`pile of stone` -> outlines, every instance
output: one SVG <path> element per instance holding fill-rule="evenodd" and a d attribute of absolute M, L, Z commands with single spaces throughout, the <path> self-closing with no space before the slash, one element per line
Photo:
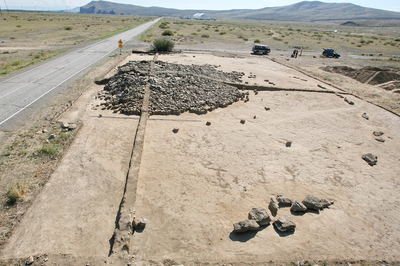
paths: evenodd
<path fill-rule="evenodd" d="M 248 220 L 244 220 L 234 224 L 234 229 L 233 231 L 237 233 L 245 232 L 250 230 L 252 231 L 257 230 L 259 229 L 261 225 L 268 225 L 271 223 L 271 219 L 268 213 L 262 208 L 260 207 L 256 207 L 258 208 L 254 208 L 249 212 L 248 216 Z"/>
<path fill-rule="evenodd" d="M 279 208 L 284 207 L 290 207 L 291 212 L 304 212 L 308 210 L 313 210 L 318 211 L 328 207 L 334 203 L 333 201 L 329 201 L 325 199 L 320 199 L 314 196 L 309 195 L 301 202 L 297 200 L 293 201 L 292 199 L 285 197 L 281 195 L 278 195 L 276 199 L 272 198 L 270 200 L 269 209 L 275 214 L 278 212 Z"/>
<path fill-rule="evenodd" d="M 226 107 L 234 102 L 245 99 L 245 94 L 240 91 L 235 87 L 224 83 L 224 82 L 235 83 L 241 82 L 244 73 L 240 72 L 224 72 L 216 69 L 216 66 L 208 65 L 187 65 L 173 64 L 159 61 L 155 62 L 154 71 L 154 75 L 149 76 L 150 62 L 146 61 L 130 61 L 130 62 L 118 68 L 118 73 L 111 77 L 105 86 L 103 91 L 99 93 L 99 98 L 103 100 L 102 109 L 109 109 L 126 114 L 140 114 L 146 85 L 150 84 L 150 91 L 149 114 L 160 114 L 164 115 L 173 114 L 179 114 L 187 111 L 199 114 L 204 114 L 219 107 Z"/>
<path fill-rule="evenodd" d="M 61 125 L 62 128 L 67 131 L 71 131 L 76 129 L 77 127 L 78 126 L 74 123 L 72 123 L 62 122 Z"/>
<path fill-rule="evenodd" d="M 257 230 L 264 225 L 268 225 L 272 222 L 276 229 L 281 232 L 294 231 L 296 227 L 296 224 L 290 215 L 284 215 L 273 220 L 273 222 L 266 210 L 260 207 L 258 207 L 251 210 L 248 215 L 248 220 L 244 220 L 233 224 L 233 232 L 238 233 Z M 329 201 L 325 199 L 320 199 L 316 197 L 312 196 L 308 196 L 301 202 L 297 200 L 294 201 L 290 198 L 279 195 L 275 199 L 271 197 L 269 208 L 272 214 L 275 216 L 280 208 L 285 207 L 290 207 L 291 212 L 306 212 L 307 210 L 311 210 L 318 211 L 328 207 L 334 203 L 333 201 Z"/>
<path fill-rule="evenodd" d="M 203 65 L 186 65 L 164 62 L 160 61 L 156 61 L 155 66 L 155 72 L 168 72 L 185 73 L 189 73 L 193 75 L 202 76 L 217 80 L 230 82 L 237 83 L 243 83 L 242 79 L 245 74 L 244 72 L 239 72 L 235 71 L 229 72 L 225 72 L 217 69 L 219 66 L 207 64 Z"/>
<path fill-rule="evenodd" d="M 262 226 L 268 226 L 272 221 L 269 214 L 266 211 L 266 210 L 260 207 L 258 207 L 251 210 L 248 215 L 248 220 L 244 220 L 236 223 L 232 226 L 234 227 L 233 232 L 237 233 L 241 233 L 249 231 L 254 231 L 258 230 Z M 290 216 L 285 215 L 274 219 L 273 224 L 278 230 L 283 232 L 288 231 L 294 231 L 296 226 L 295 222 L 293 220 Z"/>

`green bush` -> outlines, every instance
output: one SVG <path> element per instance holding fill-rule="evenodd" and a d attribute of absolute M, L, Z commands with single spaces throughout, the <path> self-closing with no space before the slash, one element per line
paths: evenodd
<path fill-rule="evenodd" d="M 38 155 L 43 156 L 55 156 L 59 154 L 59 152 L 58 147 L 54 146 L 50 144 L 44 144 L 41 149 L 38 149 L 37 151 Z"/>
<path fill-rule="evenodd" d="M 164 36 L 174 36 L 173 32 L 170 30 L 166 30 L 161 34 Z"/>
<path fill-rule="evenodd" d="M 64 30 L 72 30 L 72 27 L 68 26 L 64 28 L 66 29 Z"/>
<path fill-rule="evenodd" d="M 155 39 L 152 46 L 152 49 L 156 51 L 170 52 L 172 51 L 175 44 L 173 41 L 163 38 L 158 38 L 160 39 Z"/>
<path fill-rule="evenodd" d="M 254 43 L 260 43 L 262 42 L 258 39 L 254 40 Z"/>
<path fill-rule="evenodd" d="M 169 28 L 168 23 L 169 22 L 162 22 L 159 26 L 159 28 L 164 29 L 165 29 Z"/>
<path fill-rule="evenodd" d="M 200 36 L 203 38 L 207 38 L 211 37 L 207 34 L 204 34 Z"/>
<path fill-rule="evenodd" d="M 72 135 L 72 132 L 68 131 L 69 132 L 65 132 L 61 133 L 61 134 L 58 141 L 56 142 L 61 143 L 62 143 L 69 139 Z"/>

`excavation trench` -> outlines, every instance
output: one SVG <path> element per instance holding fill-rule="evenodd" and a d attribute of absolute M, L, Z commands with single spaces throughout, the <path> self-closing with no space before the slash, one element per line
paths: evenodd
<path fill-rule="evenodd" d="M 150 95 L 150 83 L 145 84 L 145 92 L 142 105 L 141 113 L 134 141 L 131 155 L 131 159 L 129 163 L 129 169 L 126 177 L 126 181 L 123 195 L 116 218 L 116 227 L 113 235 L 110 240 L 110 250 L 109 255 L 123 253 L 129 253 L 130 241 L 134 230 L 132 222 L 134 221 L 136 194 L 141 160 L 143 151 L 146 126 L 149 115 L 148 111 Z M 154 63 L 157 59 L 157 54 L 156 54 L 150 64 L 149 77 L 154 76 Z"/>

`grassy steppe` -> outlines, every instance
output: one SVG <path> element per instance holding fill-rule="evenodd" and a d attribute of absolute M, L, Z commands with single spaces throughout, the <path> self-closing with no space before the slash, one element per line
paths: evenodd
<path fill-rule="evenodd" d="M 162 37 L 164 31 L 171 31 L 173 34 L 172 39 L 175 40 L 177 45 L 195 45 L 208 42 L 224 42 L 228 45 L 240 45 L 247 44 L 250 48 L 254 42 L 267 44 L 271 47 L 273 51 L 286 50 L 291 50 L 296 46 L 302 46 L 305 51 L 311 51 L 320 53 L 322 49 L 328 47 L 354 54 L 368 56 L 372 55 L 377 56 L 388 56 L 394 58 L 400 57 L 400 36 L 399 27 L 374 27 L 344 26 L 332 23 L 281 22 L 271 21 L 238 21 L 232 20 L 216 21 L 187 20 L 170 18 L 167 18 L 160 21 L 158 25 L 144 34 L 140 40 L 151 42 L 156 38 Z"/>
<path fill-rule="evenodd" d="M 399 25 L 390 27 L 343 26 L 336 23 L 279 22 L 275 21 L 229 20 L 213 21 L 187 20 L 175 18 L 164 18 L 154 27 L 141 36 L 141 41 L 153 42 L 155 38 L 161 37 L 166 30 L 174 35 L 169 37 L 176 42 L 176 45 L 187 45 L 193 47 L 219 43 L 225 44 L 221 47 L 234 46 L 251 49 L 252 43 L 264 43 L 270 45 L 273 51 L 291 51 L 295 46 L 303 47 L 304 51 L 320 54 L 323 48 L 328 47 L 336 49 L 339 53 L 343 52 L 363 56 L 382 56 L 397 60 L 400 56 L 400 38 Z M 54 13 L 38 12 L 3 12 L 0 18 L 0 77 L 25 67 L 58 55 L 81 44 L 110 36 L 126 30 L 153 19 L 148 17 Z"/>
<path fill-rule="evenodd" d="M 0 17 L 0 77 L 30 65 L 50 58 L 75 47 L 79 44 L 105 38 L 135 27 L 153 19 L 149 17 L 118 16 L 106 15 L 69 14 L 59 13 L 29 12 L 3 12 Z"/>

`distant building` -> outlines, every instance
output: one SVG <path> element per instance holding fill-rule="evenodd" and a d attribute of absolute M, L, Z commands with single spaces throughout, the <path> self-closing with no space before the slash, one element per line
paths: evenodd
<path fill-rule="evenodd" d="M 205 20 L 210 20 L 210 16 L 204 13 L 197 13 L 193 15 L 192 18 L 192 19 Z"/>

